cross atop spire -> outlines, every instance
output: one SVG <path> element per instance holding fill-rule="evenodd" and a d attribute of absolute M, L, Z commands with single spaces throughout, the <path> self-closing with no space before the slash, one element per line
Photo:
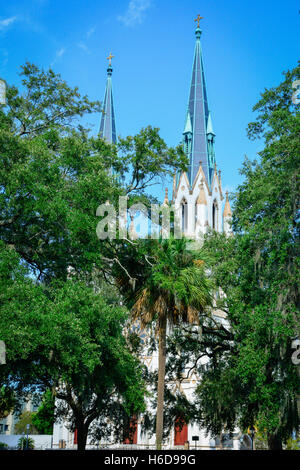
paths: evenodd
<path fill-rule="evenodd" d="M 205 18 L 201 17 L 198 13 L 198 16 L 197 17 L 194 21 L 198 23 L 197 26 L 197 28 L 200 28 L 200 20 Z"/>
<path fill-rule="evenodd" d="M 114 57 L 111 52 L 110 54 L 107 58 L 108 61 L 109 59 L 109 62 L 108 66 L 111 67 L 111 61 L 113 57 L 114 59 Z"/>

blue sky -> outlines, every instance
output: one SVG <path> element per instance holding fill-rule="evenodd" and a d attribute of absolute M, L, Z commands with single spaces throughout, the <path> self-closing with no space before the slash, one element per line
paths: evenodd
<path fill-rule="evenodd" d="M 254 117 L 252 109 L 264 88 L 278 85 L 282 78 L 282 71 L 295 67 L 299 58 L 299 3 L 294 0 L 283 2 L 267 0 L 240 1 L 236 0 L 179 1 L 175 0 L 71 0 L 17 0 L 10 2 L 0 0 L 0 76 L 10 83 L 19 84 L 19 66 L 27 60 L 45 68 L 51 66 L 71 85 L 77 85 L 82 93 L 88 94 L 91 99 L 103 99 L 106 75 L 108 53 L 113 52 L 113 84 L 115 98 L 117 133 L 123 136 L 135 134 L 144 126 L 152 125 L 160 128 L 162 136 L 170 146 L 178 144 L 181 139 L 185 118 L 195 41 L 194 31 L 195 27 L 194 19 L 199 12 L 204 18 L 202 22 L 202 45 L 209 101 L 216 138 L 216 155 L 218 168 L 222 170 L 223 187 L 231 191 L 240 183 L 241 177 L 238 172 L 246 153 L 252 159 L 263 144 L 250 142 L 246 135 L 246 126 Z M 98 131 L 100 116 L 89 117 L 94 133 Z M 163 198 L 163 191 L 157 190 L 157 195 Z"/>

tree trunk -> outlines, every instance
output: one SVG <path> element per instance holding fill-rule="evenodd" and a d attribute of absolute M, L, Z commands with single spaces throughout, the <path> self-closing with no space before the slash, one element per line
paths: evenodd
<path fill-rule="evenodd" d="M 222 440 L 223 432 L 220 432 L 219 437 L 220 442 L 219 449 L 222 450 L 223 448 L 223 441 Z"/>
<path fill-rule="evenodd" d="M 282 450 L 282 440 L 280 435 L 278 434 L 271 434 L 273 435 L 268 435 L 268 449 L 271 450 Z"/>
<path fill-rule="evenodd" d="M 157 398 L 157 402 L 156 425 L 156 448 L 160 451 L 162 446 L 163 430 L 163 416 L 164 400 L 165 378 L 166 354 L 166 330 L 167 320 L 165 315 L 159 321 L 159 345 L 158 368 L 158 375 Z"/>
<path fill-rule="evenodd" d="M 86 446 L 88 431 L 87 427 L 85 426 L 84 422 L 80 422 L 79 424 L 78 421 L 76 425 L 77 431 L 77 450 L 80 451 L 84 451 Z"/>

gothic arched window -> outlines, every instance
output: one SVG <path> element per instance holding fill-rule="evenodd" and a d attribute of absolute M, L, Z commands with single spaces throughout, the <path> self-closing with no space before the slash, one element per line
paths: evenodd
<path fill-rule="evenodd" d="M 191 146 L 192 142 L 191 135 L 189 132 L 189 134 L 185 134 L 184 139 L 184 151 L 186 155 L 189 155 L 191 152 Z"/>
<path fill-rule="evenodd" d="M 194 221 L 195 225 L 195 229 L 196 229 L 198 218 L 199 220 L 198 213 L 198 208 L 197 201 L 196 199 L 195 206 L 195 212 L 194 210 L 195 217 Z"/>
<path fill-rule="evenodd" d="M 187 202 L 184 198 L 181 203 L 181 211 L 182 227 L 182 231 L 185 232 L 187 231 L 188 225 L 188 207 Z"/>
<path fill-rule="evenodd" d="M 212 208 L 212 226 L 213 230 L 218 230 L 218 205 L 216 200 L 214 200 Z"/>

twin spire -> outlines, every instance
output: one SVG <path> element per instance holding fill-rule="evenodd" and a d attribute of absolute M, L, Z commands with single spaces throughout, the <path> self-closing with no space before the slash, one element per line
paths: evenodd
<path fill-rule="evenodd" d="M 213 147 L 215 134 L 213 130 L 211 116 L 209 111 L 202 55 L 200 38 L 202 32 L 200 28 L 200 20 L 204 18 L 199 15 L 194 21 L 197 22 L 196 35 L 196 41 L 188 106 L 185 126 L 183 134 L 184 138 L 184 148 L 189 160 L 189 171 L 188 171 L 190 183 L 192 185 L 197 174 L 201 161 L 206 180 L 210 186 L 212 180 L 214 169 L 215 160 Z M 110 143 L 116 144 L 117 140 L 112 85 L 112 70 L 111 61 L 114 56 L 110 53 L 108 57 L 107 79 L 99 132 L 99 136 Z"/>
<path fill-rule="evenodd" d="M 105 93 L 104 97 L 102 114 L 101 119 L 99 132 L 99 136 L 104 139 L 109 143 L 117 144 L 115 143 L 117 142 L 116 131 L 115 116 L 113 99 L 112 82 L 111 78 L 113 70 L 111 64 L 111 60 L 114 56 L 110 52 L 110 54 L 107 58 L 109 62 L 107 70 L 107 79 Z"/>
<path fill-rule="evenodd" d="M 195 32 L 196 39 L 189 96 L 183 138 L 183 146 L 189 162 L 188 173 L 174 175 L 173 186 L 173 197 L 178 198 L 183 196 L 178 194 L 179 189 L 185 192 L 184 197 L 194 197 L 194 190 L 197 186 L 196 181 L 199 175 L 202 174 L 201 183 L 197 189 L 196 206 L 207 207 L 206 223 L 214 227 L 221 227 L 221 214 L 219 207 L 223 199 L 221 187 L 221 174 L 217 172 L 214 147 L 215 134 L 213 128 L 211 114 L 209 109 L 201 46 L 201 35 L 200 22 L 202 18 L 199 14 L 195 20 L 197 24 Z M 114 56 L 110 53 L 108 57 L 107 79 L 99 132 L 99 136 L 112 144 L 117 144 L 116 128 L 111 76 L 113 71 L 111 61 Z M 224 221 L 224 231 L 229 233 L 231 229 L 227 219 L 231 218 L 231 211 L 227 193 L 223 217 Z M 168 193 L 166 192 L 163 205 L 168 205 Z M 180 187 L 181 176 L 185 177 L 185 183 Z M 217 196 L 219 204 L 215 201 Z M 131 220 L 131 228 L 134 221 Z M 217 185 L 213 184 L 217 180 Z"/>

